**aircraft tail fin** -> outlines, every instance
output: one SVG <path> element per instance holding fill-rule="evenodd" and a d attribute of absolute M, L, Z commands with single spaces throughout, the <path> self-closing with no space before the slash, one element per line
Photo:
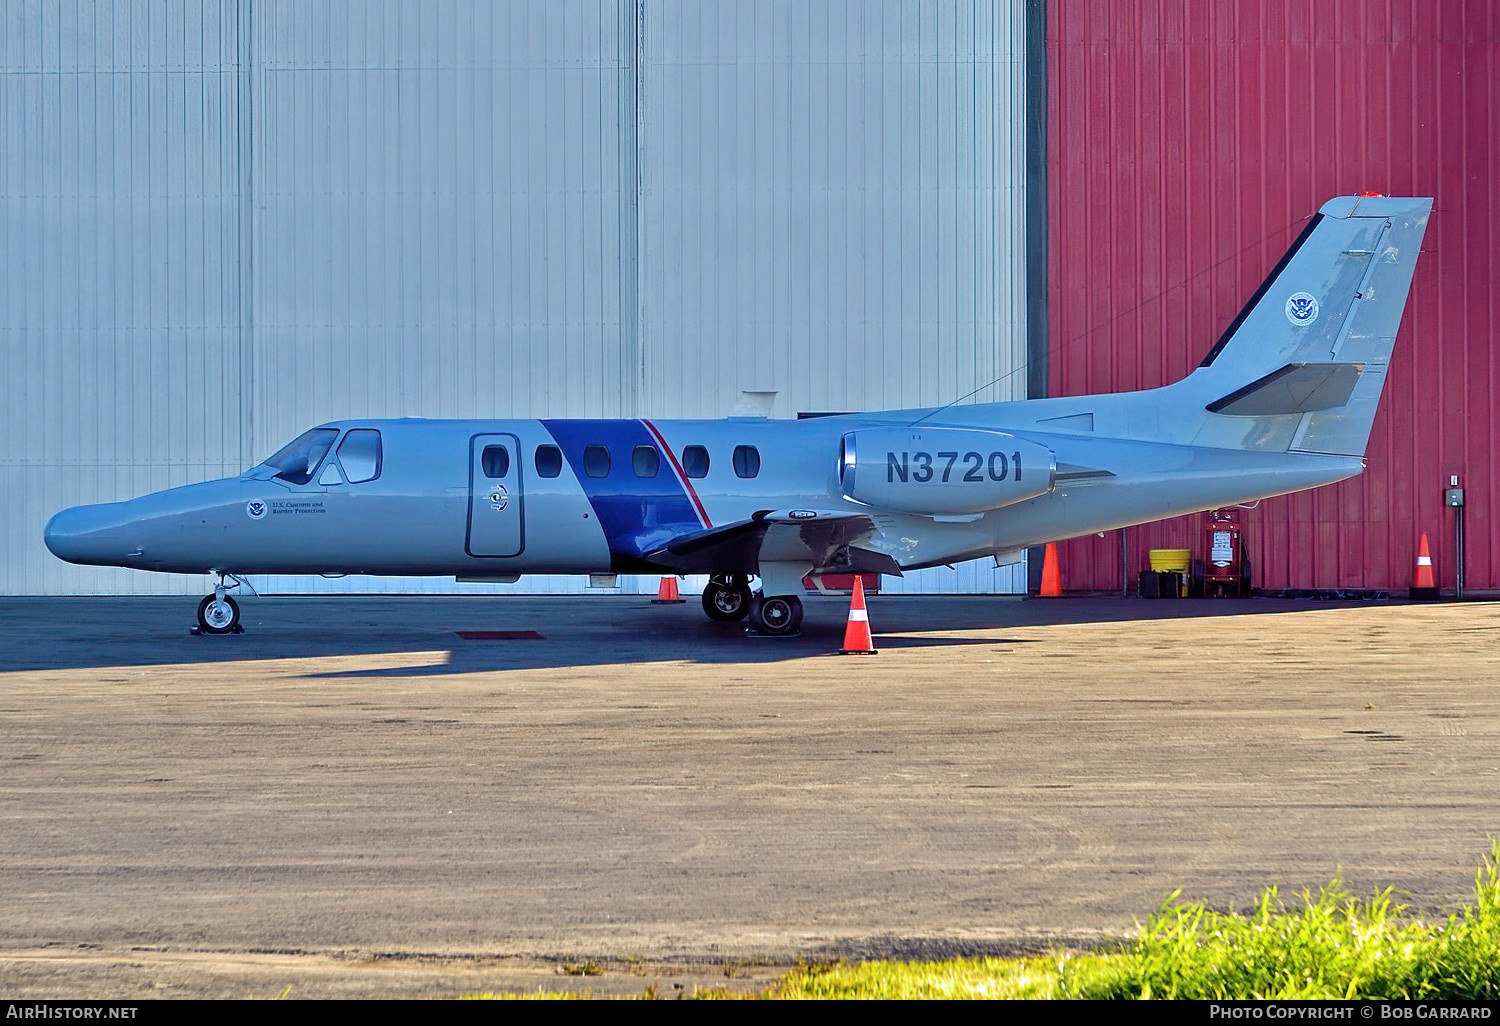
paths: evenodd
<path fill-rule="evenodd" d="M 1224 437 L 1280 437 L 1287 451 L 1362 456 L 1371 429 L 1432 206 L 1431 198 L 1338 197 L 1325 204 L 1220 338 L 1198 369 L 1178 384 L 1208 415 L 1207 433 Z M 1267 432 L 1272 422 L 1282 429 Z"/>

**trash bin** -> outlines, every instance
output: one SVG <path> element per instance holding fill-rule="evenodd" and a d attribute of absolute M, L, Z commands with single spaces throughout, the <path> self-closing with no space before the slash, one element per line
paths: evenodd
<path fill-rule="evenodd" d="M 1151 570 L 1141 572 L 1141 597 L 1162 598 L 1181 598 L 1185 595 L 1184 585 L 1188 579 L 1190 567 L 1190 551 L 1186 549 L 1153 549 L 1149 551 Z"/>
<path fill-rule="evenodd" d="M 1158 572 L 1170 571 L 1185 574 L 1190 570 L 1190 551 L 1186 549 L 1151 549 L 1149 553 L 1151 569 Z"/>

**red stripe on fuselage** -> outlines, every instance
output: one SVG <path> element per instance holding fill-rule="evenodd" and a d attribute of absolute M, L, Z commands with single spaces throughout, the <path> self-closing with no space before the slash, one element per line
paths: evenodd
<path fill-rule="evenodd" d="M 667 455 L 671 465 L 697 510 L 705 527 L 713 527 L 706 510 L 672 450 L 654 424 L 648 420 L 641 421 L 656 439 L 662 449 Z"/>

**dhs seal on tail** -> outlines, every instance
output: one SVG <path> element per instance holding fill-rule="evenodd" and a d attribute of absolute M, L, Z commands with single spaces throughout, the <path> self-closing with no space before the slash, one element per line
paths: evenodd
<path fill-rule="evenodd" d="M 1320 308 L 1317 299 L 1308 292 L 1300 292 L 1290 296 L 1285 305 L 1285 312 L 1288 319 L 1293 325 L 1304 326 L 1310 325 L 1317 319 Z"/>

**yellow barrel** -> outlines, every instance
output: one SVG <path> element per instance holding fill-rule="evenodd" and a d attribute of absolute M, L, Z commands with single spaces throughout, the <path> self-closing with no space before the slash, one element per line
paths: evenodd
<path fill-rule="evenodd" d="M 1151 549 L 1149 555 L 1151 570 L 1156 572 L 1173 571 L 1186 574 L 1190 569 L 1190 551 L 1186 549 Z"/>

